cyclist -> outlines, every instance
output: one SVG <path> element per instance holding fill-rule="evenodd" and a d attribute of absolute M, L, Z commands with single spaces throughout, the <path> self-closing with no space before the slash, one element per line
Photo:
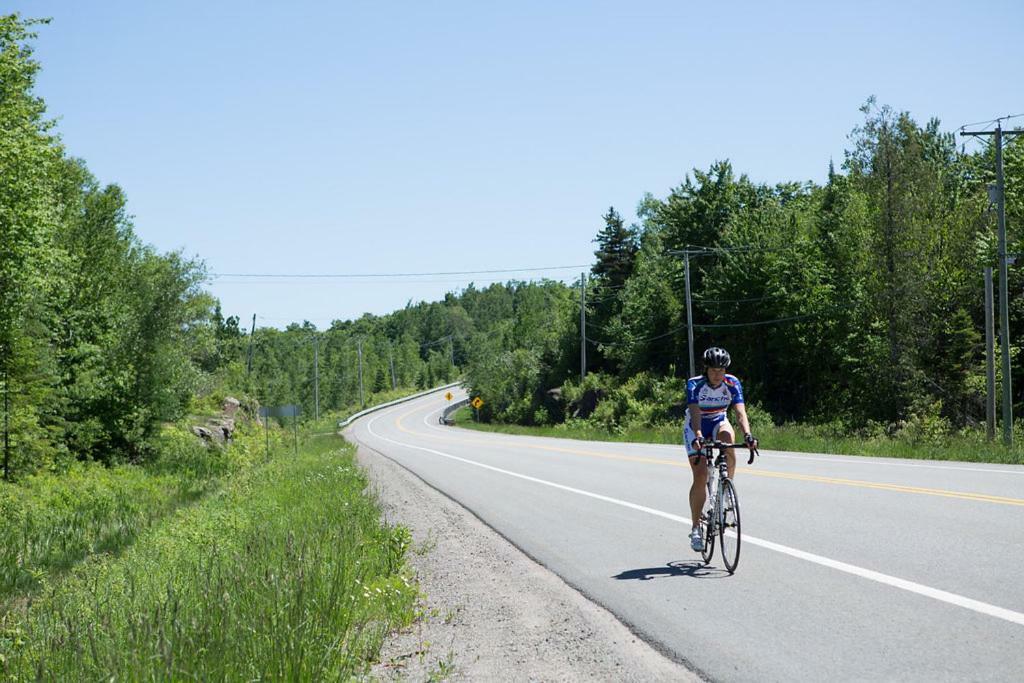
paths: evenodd
<path fill-rule="evenodd" d="M 691 548 L 696 551 L 703 551 L 700 523 L 701 512 L 705 503 L 708 474 L 707 467 L 700 453 L 706 439 L 732 443 L 734 439 L 734 430 L 728 419 L 728 408 L 734 408 L 744 435 L 744 441 L 750 449 L 757 448 L 757 440 L 752 436 L 746 411 L 741 383 L 736 376 L 725 373 L 731 362 L 730 353 L 719 347 L 711 347 L 705 351 L 703 356 L 704 374 L 688 379 L 687 386 L 687 401 L 689 415 L 684 424 L 684 438 L 691 467 L 693 479 L 689 495 L 693 527 L 690 534 Z M 728 449 L 726 453 L 729 478 L 733 478 L 735 471 L 735 449 Z"/>

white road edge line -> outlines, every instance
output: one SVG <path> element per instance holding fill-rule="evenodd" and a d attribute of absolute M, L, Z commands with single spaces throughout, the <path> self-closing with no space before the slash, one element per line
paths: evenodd
<path fill-rule="evenodd" d="M 444 406 L 440 410 L 436 410 L 429 412 L 424 416 L 423 423 L 429 430 L 436 431 L 447 432 L 449 428 L 445 427 L 443 428 L 437 425 L 437 420 L 434 420 L 435 424 L 431 424 L 429 420 L 436 416 L 440 416 L 448 406 Z"/>
<path fill-rule="evenodd" d="M 853 565 L 744 534 L 742 542 L 758 546 L 800 559 L 880 583 L 1024 626 L 1024 614 L 914 582 Z M 383 413 L 367 422 L 368 433 L 381 440 L 402 447 L 417 450 L 535 483 L 642 512 L 682 524 L 691 525 L 691 520 L 685 517 L 599 494 L 503 469 L 432 449 L 400 442 L 383 436 L 373 430 L 373 423 L 391 413 Z"/>

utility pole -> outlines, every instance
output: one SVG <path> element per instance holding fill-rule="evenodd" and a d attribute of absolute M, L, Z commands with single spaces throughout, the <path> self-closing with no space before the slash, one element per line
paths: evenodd
<path fill-rule="evenodd" d="M 1013 441 L 1011 375 L 1008 303 L 1008 260 L 1006 238 L 1005 193 L 1003 167 L 1002 144 L 1004 132 L 1001 127 L 1001 120 L 1011 117 L 1002 117 L 996 120 L 996 130 L 990 131 L 960 132 L 961 136 L 994 136 L 996 163 L 996 196 L 998 223 L 998 260 L 999 274 L 1000 340 L 1002 356 L 1002 392 L 1003 442 L 1006 447 L 1011 447 Z M 1006 134 L 1020 134 L 1024 131 L 1010 131 Z"/>
<path fill-rule="evenodd" d="M 986 434 L 989 441 L 993 440 L 995 435 L 995 369 L 994 346 L 994 310 L 993 273 L 991 267 L 985 267 L 984 272 L 985 304 L 986 369 Z"/>
<path fill-rule="evenodd" d="M 455 369 L 454 359 L 453 342 L 453 337 L 449 334 L 449 349 L 450 361 L 452 373 L 454 373 Z"/>
<path fill-rule="evenodd" d="M 684 250 L 685 278 L 685 289 L 688 343 L 689 371 L 688 377 L 693 377 L 696 375 L 695 368 L 695 360 L 693 334 L 690 279 L 690 250 Z"/>
<path fill-rule="evenodd" d="M 1003 172 L 1002 145 L 1002 134 L 1001 125 L 997 122 L 995 141 L 996 149 L 998 235 L 1000 299 L 1001 346 L 1003 359 L 1003 376 L 1002 380 L 1003 396 L 1003 444 L 1008 448 L 1012 446 L 1012 405 L 1010 351 L 1008 302 L 1008 274 L 1005 211 L 1005 190 Z"/>
<path fill-rule="evenodd" d="M 701 247 L 692 248 L 687 247 L 681 250 L 673 250 L 666 253 L 684 256 L 684 272 L 686 307 L 687 335 L 689 370 L 688 378 L 696 375 L 693 328 L 692 301 L 690 278 L 690 255 L 700 255 L 709 253 L 709 249 Z"/>
<path fill-rule="evenodd" d="M 585 273 L 581 273 L 580 288 L 580 324 L 581 346 L 581 384 L 585 378 L 586 374 L 586 320 L 585 311 L 586 301 L 585 296 L 586 278 Z"/>
<path fill-rule="evenodd" d="M 256 319 L 256 315 L 254 312 L 252 322 L 252 326 L 250 334 L 250 338 L 248 348 L 247 371 L 247 376 L 251 375 L 253 354 L 253 342 Z"/>
<path fill-rule="evenodd" d="M 388 347 L 389 353 L 389 361 L 391 373 L 392 383 L 393 390 L 396 390 L 397 386 L 395 371 L 394 367 L 393 352 L 393 346 L 390 340 L 389 341 Z"/>
<path fill-rule="evenodd" d="M 315 418 L 318 422 L 320 417 L 319 402 L 319 384 L 318 380 L 319 376 L 318 365 L 318 358 L 319 336 L 314 336 L 314 392 L 315 414 Z"/>
<path fill-rule="evenodd" d="M 358 357 L 358 367 L 359 387 L 360 405 L 362 409 L 365 405 L 364 403 L 363 382 L 363 374 L 362 351 L 362 341 L 361 339 L 357 341 Z"/>

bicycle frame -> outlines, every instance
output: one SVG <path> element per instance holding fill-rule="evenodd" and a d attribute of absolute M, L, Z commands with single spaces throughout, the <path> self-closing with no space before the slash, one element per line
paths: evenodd
<path fill-rule="evenodd" d="M 735 444 L 713 441 L 705 444 L 699 452 L 700 457 L 704 458 L 708 470 L 706 504 L 698 524 L 704 526 L 704 548 L 701 553 L 705 563 L 709 563 L 714 553 L 716 536 L 721 540 L 722 558 L 730 574 L 734 572 L 739 559 L 740 533 L 739 504 L 735 488 L 729 476 L 727 453 L 730 449 L 741 447 L 750 448 L 750 465 L 757 454 L 756 448 L 743 444 Z M 726 532 L 735 538 L 732 553 L 726 551 Z"/>
<path fill-rule="evenodd" d="M 718 442 L 707 445 L 702 454 L 705 459 L 708 470 L 707 490 L 708 496 L 706 505 L 710 505 L 712 517 L 712 532 L 716 533 L 723 522 L 721 504 L 723 481 L 729 479 L 727 461 L 724 448 L 720 448 L 717 458 L 712 453 Z"/>

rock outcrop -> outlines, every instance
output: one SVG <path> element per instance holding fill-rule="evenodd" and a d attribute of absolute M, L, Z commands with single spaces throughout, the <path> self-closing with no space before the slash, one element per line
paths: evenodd
<path fill-rule="evenodd" d="M 208 443 L 215 443 L 219 445 L 224 445 L 230 441 L 236 428 L 236 414 L 240 419 L 245 419 L 244 411 L 240 416 L 239 413 L 241 404 L 239 400 L 233 397 L 226 397 L 223 403 L 221 412 L 219 416 L 208 419 L 204 425 L 193 425 L 192 430 L 195 435 Z"/>

